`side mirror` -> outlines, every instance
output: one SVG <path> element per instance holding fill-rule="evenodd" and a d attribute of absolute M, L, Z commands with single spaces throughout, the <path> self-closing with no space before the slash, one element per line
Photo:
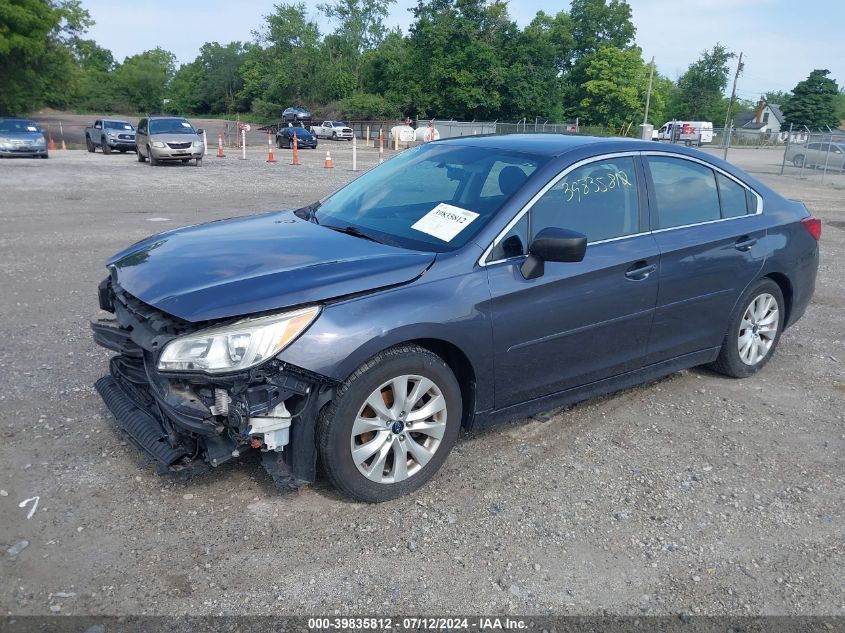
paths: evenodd
<path fill-rule="evenodd" d="M 549 227 L 541 230 L 529 245 L 529 257 L 522 263 L 521 270 L 523 277 L 527 280 L 538 278 L 544 274 L 544 261 L 563 262 L 581 262 L 586 254 L 587 238 L 584 234 L 565 229 Z"/>
<path fill-rule="evenodd" d="M 197 135 L 203 135 L 204 131 L 204 129 L 202 128 L 198 128 L 196 129 Z"/>

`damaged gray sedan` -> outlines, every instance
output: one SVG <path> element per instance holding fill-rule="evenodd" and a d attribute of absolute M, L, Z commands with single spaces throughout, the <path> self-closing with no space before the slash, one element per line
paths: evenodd
<path fill-rule="evenodd" d="M 703 364 L 738 379 L 759 372 L 774 354 L 782 331 L 800 318 L 813 296 L 821 221 L 731 165 L 696 151 L 638 141 L 550 135 L 514 135 L 437 141 L 404 152 L 309 207 L 196 225 L 153 236 L 112 257 L 99 291 L 99 306 L 112 315 L 92 323 L 96 343 L 114 351 L 109 373 L 95 385 L 120 426 L 167 473 L 191 473 L 212 468 L 255 450 L 281 489 L 314 482 L 318 460 L 331 483 L 350 497 L 374 503 L 409 493 L 427 482 L 445 461 L 461 429 L 516 419 Z"/>

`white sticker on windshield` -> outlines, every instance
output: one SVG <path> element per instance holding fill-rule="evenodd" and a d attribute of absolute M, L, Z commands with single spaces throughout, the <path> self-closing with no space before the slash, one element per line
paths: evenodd
<path fill-rule="evenodd" d="M 444 203 L 440 203 L 424 216 L 417 221 L 411 228 L 433 236 L 448 243 L 480 215 L 477 213 Z"/>
<path fill-rule="evenodd" d="M 27 130 L 32 132 L 36 132 L 37 131 L 37 127 L 33 126 L 27 126 Z"/>
<path fill-rule="evenodd" d="M 191 127 L 190 123 L 186 122 L 181 122 L 181 125 L 186 128 L 190 128 Z"/>
<path fill-rule="evenodd" d="M 124 124 L 124 129 L 128 130 L 132 130 L 132 129 L 131 125 L 126 124 L 125 126 Z"/>

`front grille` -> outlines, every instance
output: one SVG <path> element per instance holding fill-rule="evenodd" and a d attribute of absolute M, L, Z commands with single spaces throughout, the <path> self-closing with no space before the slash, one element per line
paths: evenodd
<path fill-rule="evenodd" d="M 186 142 L 182 143 L 167 143 L 167 144 L 171 149 L 180 150 L 186 149 L 190 147 L 191 147 L 192 143 L 190 142 Z"/>
<path fill-rule="evenodd" d="M 134 135 L 124 134 L 120 134 L 119 133 L 118 138 L 122 140 L 135 140 L 135 139 Z"/>

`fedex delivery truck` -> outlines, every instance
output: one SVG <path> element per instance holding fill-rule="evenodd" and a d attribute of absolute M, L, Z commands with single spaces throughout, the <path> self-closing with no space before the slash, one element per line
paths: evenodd
<path fill-rule="evenodd" d="M 700 146 L 706 143 L 711 143 L 713 139 L 713 126 L 712 122 L 704 121 L 671 121 L 666 123 L 657 131 L 657 139 L 679 142 L 683 142 L 687 145 L 696 145 Z"/>

